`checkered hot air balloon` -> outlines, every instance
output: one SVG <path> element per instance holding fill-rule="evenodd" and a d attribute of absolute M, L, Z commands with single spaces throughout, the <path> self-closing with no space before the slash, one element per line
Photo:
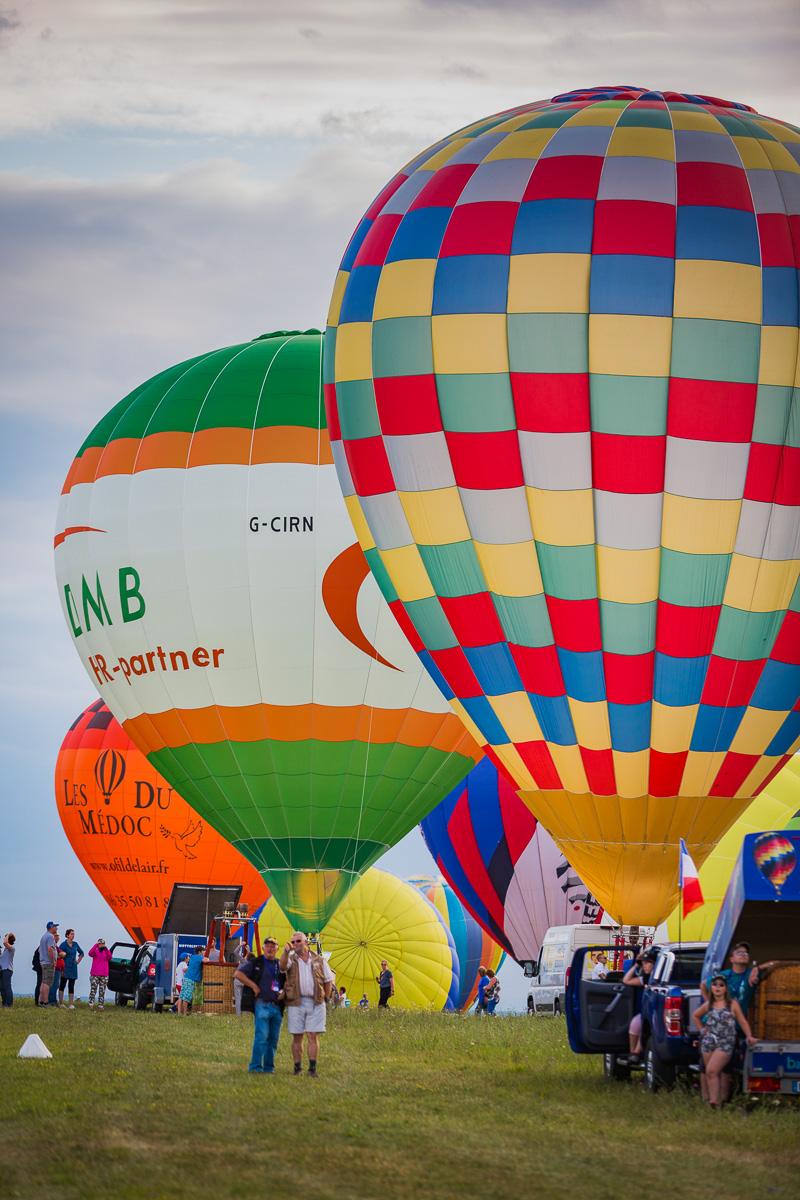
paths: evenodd
<path fill-rule="evenodd" d="M 345 254 L 332 297 L 325 355 L 326 400 L 335 460 L 350 512 L 376 579 L 423 660 L 464 720 L 509 773 L 584 881 L 615 918 L 655 924 L 675 905 L 680 836 L 698 863 L 797 746 L 800 733 L 800 445 L 798 407 L 798 250 L 800 246 L 800 130 L 741 105 L 709 97 L 625 88 L 592 88 L 529 104 L 469 125 L 421 153 L 389 183 L 364 215 Z"/>

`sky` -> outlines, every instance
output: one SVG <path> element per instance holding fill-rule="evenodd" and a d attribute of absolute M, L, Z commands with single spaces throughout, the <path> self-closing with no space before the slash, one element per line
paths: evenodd
<path fill-rule="evenodd" d="M 332 284 L 349 237 L 374 196 L 406 161 L 450 131 L 494 112 L 586 85 L 623 84 L 714 95 L 749 104 L 764 114 L 800 124 L 798 62 L 800 10 L 794 0 L 637 0 L 226 0 L 0 0 L 0 363 L 0 548 L 5 568 L 0 575 L 0 797 L 0 925 L 18 936 L 16 991 L 31 990 L 30 955 L 48 919 L 75 927 L 80 941 L 126 937 L 80 866 L 62 832 L 52 789 L 57 752 L 71 722 L 95 696 L 65 629 L 54 582 L 52 544 L 57 502 L 67 469 L 80 443 L 102 415 L 137 384 L 182 359 L 273 330 L 324 326 Z M 431 872 L 432 863 L 418 833 L 412 833 L 378 864 L 403 875 Z M 504 1007 L 522 1007 L 526 989 L 519 969 L 512 962 L 503 970 Z"/>

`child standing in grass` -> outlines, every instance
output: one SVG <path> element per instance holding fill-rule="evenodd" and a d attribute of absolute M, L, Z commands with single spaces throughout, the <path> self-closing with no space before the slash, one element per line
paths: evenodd
<path fill-rule="evenodd" d="M 91 959 L 89 1009 L 94 1010 L 95 995 L 99 992 L 99 998 L 98 1011 L 103 1011 L 105 994 L 109 973 L 109 964 L 112 958 L 111 953 L 106 946 L 105 940 L 100 938 L 88 953 Z"/>

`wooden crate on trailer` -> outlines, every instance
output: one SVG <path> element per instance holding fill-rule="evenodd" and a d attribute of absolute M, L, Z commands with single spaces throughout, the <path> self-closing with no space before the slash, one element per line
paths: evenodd
<path fill-rule="evenodd" d="M 202 972 L 203 998 L 201 1009 L 204 1014 L 221 1015 L 227 1015 L 234 1014 L 235 1010 L 233 978 L 236 968 L 235 964 L 218 962 L 204 964 Z"/>
<path fill-rule="evenodd" d="M 800 1040 L 800 965 L 777 970 L 762 983 L 756 992 L 752 1014 L 751 1026 L 755 1036 L 764 1040 L 787 1039 Z"/>

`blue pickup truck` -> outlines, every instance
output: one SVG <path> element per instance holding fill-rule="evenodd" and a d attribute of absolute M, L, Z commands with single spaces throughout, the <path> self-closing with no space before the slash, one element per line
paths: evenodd
<path fill-rule="evenodd" d="M 583 978 L 583 959 L 594 947 L 583 947 L 576 952 L 569 975 L 566 993 L 566 1017 L 570 1046 L 575 1053 L 604 1055 L 604 1075 L 609 1079 L 626 1080 L 632 1071 L 643 1070 L 646 1088 L 653 1093 L 663 1086 L 671 1086 L 679 1074 L 696 1074 L 698 1061 L 697 1032 L 691 1020 L 692 1014 L 702 1002 L 700 986 L 707 943 L 671 943 L 659 947 L 650 985 L 643 989 L 622 984 L 623 970 L 610 971 L 603 981 Z M 642 1014 L 642 1064 L 631 1065 L 628 1061 L 629 1044 L 628 1027 L 637 1010 Z"/>

